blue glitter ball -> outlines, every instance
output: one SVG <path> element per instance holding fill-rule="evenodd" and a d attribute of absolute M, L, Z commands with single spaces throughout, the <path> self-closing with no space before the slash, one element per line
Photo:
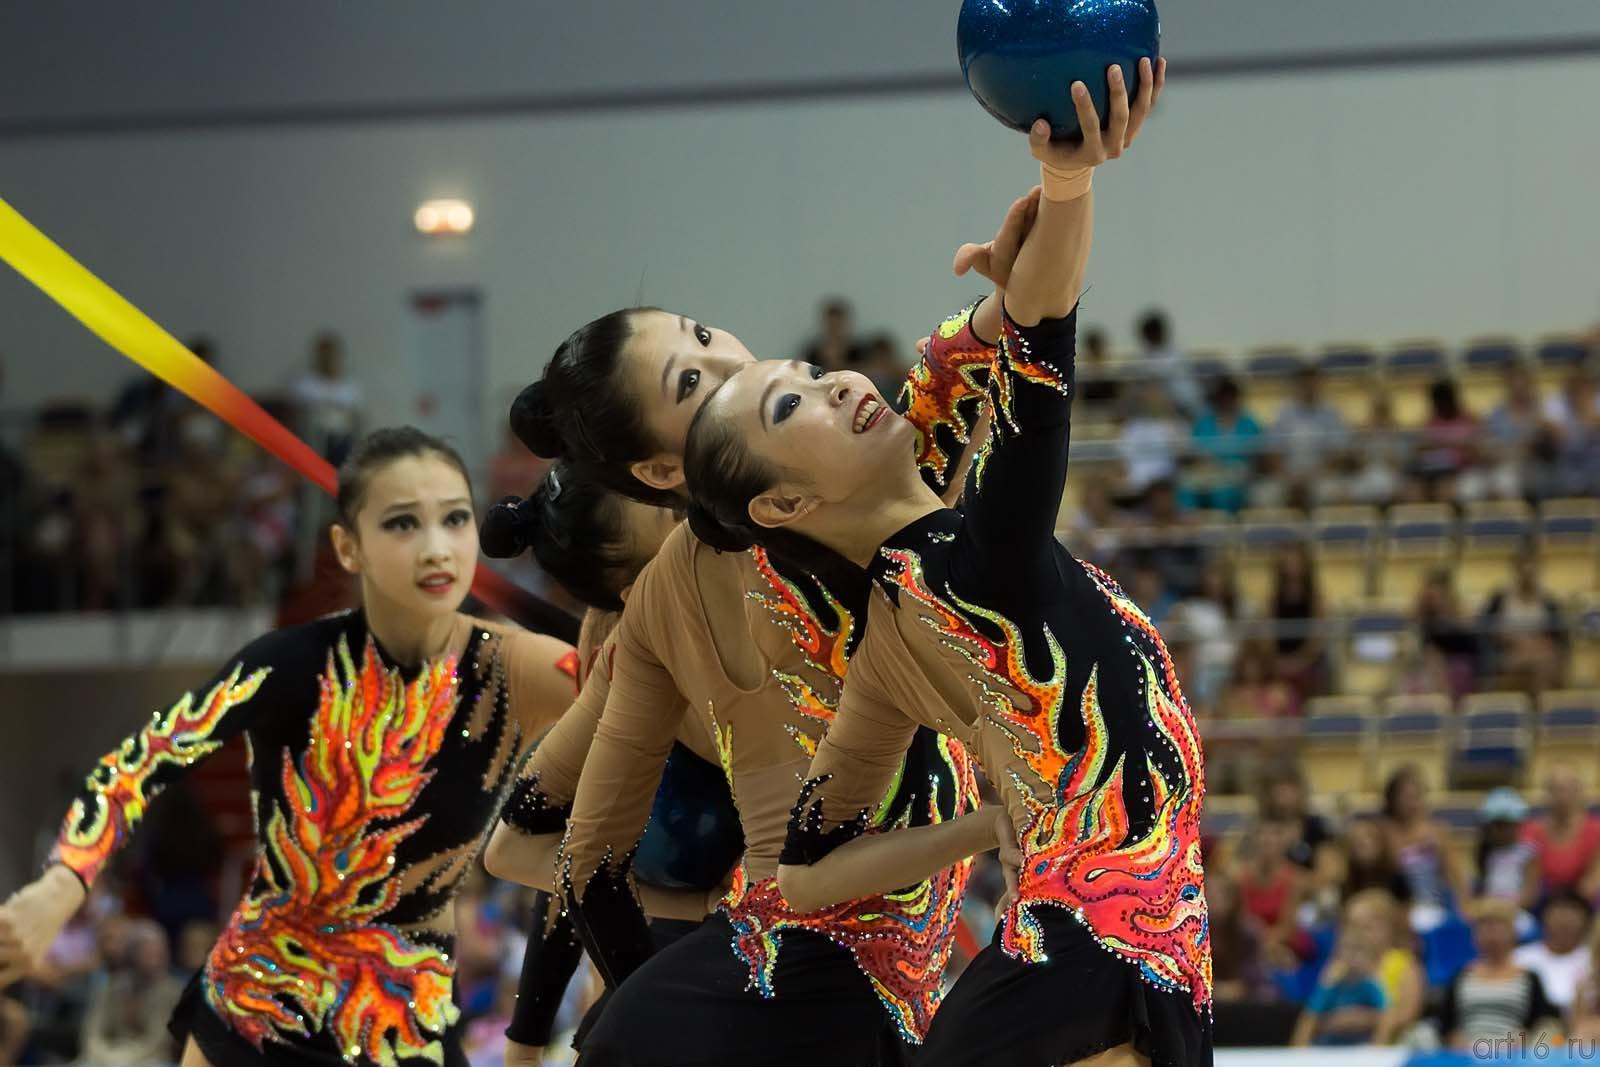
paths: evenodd
<path fill-rule="evenodd" d="M 1109 116 L 1108 67 L 1120 64 L 1131 101 L 1139 89 L 1139 59 L 1149 57 L 1153 63 L 1160 53 L 1160 23 L 1154 0 L 964 0 L 958 23 L 958 53 L 967 85 L 986 110 L 1007 126 L 1026 132 L 1040 116 L 1051 122 L 1053 139 L 1077 139 L 1082 136 L 1069 89 L 1079 79 L 1088 85 L 1103 126 Z"/>

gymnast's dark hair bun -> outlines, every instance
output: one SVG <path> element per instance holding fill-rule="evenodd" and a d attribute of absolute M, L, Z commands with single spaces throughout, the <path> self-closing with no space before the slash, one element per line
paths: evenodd
<path fill-rule="evenodd" d="M 513 403 L 510 415 L 511 428 L 521 441 L 537 456 L 548 458 L 560 458 L 564 452 L 561 430 L 548 394 L 549 387 L 544 379 L 529 384 L 521 391 Z"/>
<path fill-rule="evenodd" d="M 691 530 L 699 540 L 717 550 L 724 552 L 742 552 L 752 547 L 756 542 L 755 532 L 747 527 L 734 527 L 723 523 L 707 508 L 697 503 L 691 503 L 688 509 L 687 520 Z"/>
<path fill-rule="evenodd" d="M 498 502 L 489 509 L 480 526 L 479 532 L 480 546 L 485 555 L 499 559 L 515 559 L 530 547 L 533 537 L 532 527 L 537 521 L 532 515 L 529 501 L 522 497 L 510 496 Z"/>

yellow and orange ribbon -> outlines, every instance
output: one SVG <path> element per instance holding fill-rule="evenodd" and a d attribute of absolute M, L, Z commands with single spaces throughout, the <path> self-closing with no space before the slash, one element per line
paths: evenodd
<path fill-rule="evenodd" d="M 6 202 L 0 198 L 0 257 L 112 348 L 156 376 L 249 437 L 331 495 L 337 488 L 337 473 L 329 463 L 216 370 L 187 350 L 178 340 L 65 252 Z M 549 608 L 498 574 L 481 566 L 476 573 L 472 591 L 484 602 L 512 618 L 549 615 Z"/>

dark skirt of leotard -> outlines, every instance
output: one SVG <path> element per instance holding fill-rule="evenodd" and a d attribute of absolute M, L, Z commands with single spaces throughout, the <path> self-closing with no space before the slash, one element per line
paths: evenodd
<path fill-rule="evenodd" d="M 665 950 L 657 953 L 619 987 L 582 1045 L 579 1067 L 816 1067 L 899 1067 L 910 1057 L 887 1014 L 847 952 L 817 934 L 806 931 L 785 931 L 772 982 L 775 995 L 769 998 L 749 988 L 748 967 L 732 952 L 732 928 L 720 912 Z"/>
<path fill-rule="evenodd" d="M 1188 992 L 1162 992 L 1139 976 L 1138 969 L 1098 945 L 1082 925 L 1060 907 L 1042 906 L 1034 910 L 1044 930 L 1045 962 L 1030 964 L 1007 956 L 999 945 L 999 933 L 960 976 L 936 1015 L 917 1061 L 918 1067 L 977 1067 L 1003 1063 L 1008 1067 L 1053 1067 L 1082 1060 L 1130 1041 L 1156 1067 L 1208 1067 L 1213 1062 L 1210 1018 L 1197 1013 Z"/>
<path fill-rule="evenodd" d="M 203 972 L 195 975 L 188 984 L 168 1024 L 169 1031 L 181 1047 L 191 1036 L 212 1067 L 351 1067 L 351 1062 L 342 1058 L 331 1036 L 324 1031 L 289 1043 L 266 1041 L 260 1050 L 227 1026 L 207 1005 L 202 986 Z M 442 1037 L 443 1067 L 470 1067 L 461 1043 L 461 1028 L 458 1024 Z M 430 1060 L 402 1056 L 395 1061 L 402 1067 L 439 1067 Z"/>

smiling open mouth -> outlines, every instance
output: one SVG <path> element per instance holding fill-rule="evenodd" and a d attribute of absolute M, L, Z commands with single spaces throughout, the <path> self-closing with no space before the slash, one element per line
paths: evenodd
<path fill-rule="evenodd" d="M 869 394 L 860 401 L 856 410 L 853 422 L 853 432 L 858 434 L 863 433 L 872 428 L 879 421 L 886 410 L 884 403 L 875 396 Z"/>

